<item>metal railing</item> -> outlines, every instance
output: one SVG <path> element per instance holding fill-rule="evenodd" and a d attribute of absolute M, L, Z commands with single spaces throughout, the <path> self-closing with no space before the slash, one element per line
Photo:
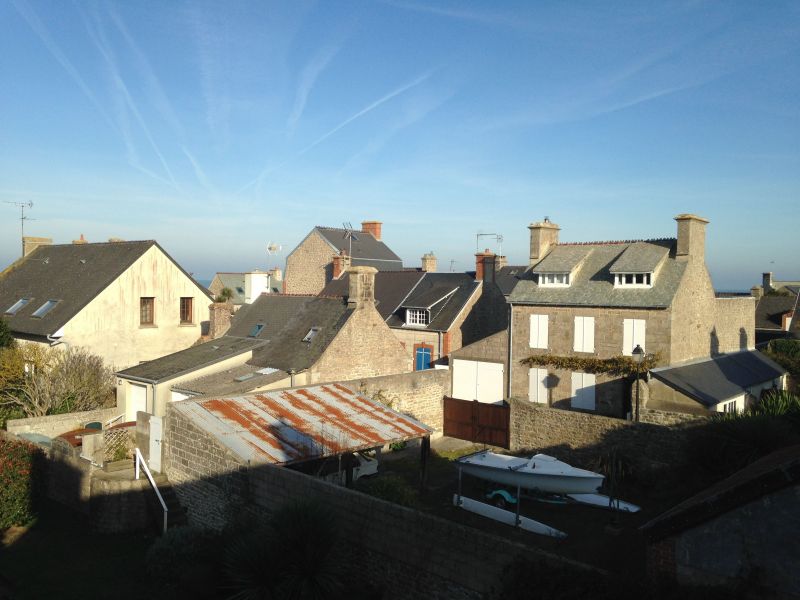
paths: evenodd
<path fill-rule="evenodd" d="M 135 479 L 139 481 L 140 475 L 140 465 L 142 466 L 147 477 L 152 487 L 155 492 L 163 510 L 163 533 L 166 533 L 168 521 L 168 509 L 164 500 L 142 455 L 138 447 L 135 447 Z"/>

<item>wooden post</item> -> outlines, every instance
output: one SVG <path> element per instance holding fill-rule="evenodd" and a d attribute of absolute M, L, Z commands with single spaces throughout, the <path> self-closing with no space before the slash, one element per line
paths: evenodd
<path fill-rule="evenodd" d="M 421 452 L 420 459 L 420 487 L 424 489 L 427 477 L 427 465 L 430 446 L 430 436 L 425 436 L 422 440 L 420 447 Z"/>

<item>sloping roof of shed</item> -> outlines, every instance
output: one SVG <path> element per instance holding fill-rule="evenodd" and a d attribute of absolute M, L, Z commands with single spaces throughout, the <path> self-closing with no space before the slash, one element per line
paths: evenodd
<path fill-rule="evenodd" d="M 743 393 L 749 388 L 777 378 L 784 374 L 785 370 L 776 363 L 758 351 L 743 351 L 711 358 L 681 366 L 657 368 L 650 371 L 652 376 L 689 397 L 708 407 L 712 406 Z"/>
<path fill-rule="evenodd" d="M 367 449 L 429 435 L 432 430 L 413 419 L 365 397 L 339 384 L 331 384 L 280 391 L 273 391 L 244 396 L 190 400 L 175 404 L 174 408 L 239 457 L 250 464 L 267 463 L 282 465 Z"/>

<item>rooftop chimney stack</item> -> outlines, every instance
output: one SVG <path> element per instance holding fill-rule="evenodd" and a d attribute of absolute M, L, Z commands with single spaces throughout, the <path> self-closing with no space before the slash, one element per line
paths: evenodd
<path fill-rule="evenodd" d="M 333 279 L 337 279 L 349 269 L 351 265 L 351 258 L 343 248 L 339 254 L 333 256 L 333 274 L 332 272 Z"/>
<path fill-rule="evenodd" d="M 278 282 L 282 281 L 282 271 L 280 267 L 275 267 L 269 271 L 273 280 L 276 282 Z"/>
<path fill-rule="evenodd" d="M 432 251 L 423 255 L 421 261 L 421 270 L 424 272 L 428 272 L 432 273 L 437 271 L 437 258 Z"/>
<path fill-rule="evenodd" d="M 693 214 L 681 214 L 674 218 L 678 222 L 677 243 L 676 258 L 683 261 L 695 260 L 701 262 L 705 262 L 705 227 L 710 222 L 706 219 Z"/>
<path fill-rule="evenodd" d="M 34 237 L 25 236 L 23 239 L 23 256 L 26 256 L 32 252 L 40 246 L 50 245 L 54 244 L 52 238 L 38 237 Z"/>
<path fill-rule="evenodd" d="M 478 281 L 483 281 L 487 275 L 493 278 L 494 264 L 495 266 L 494 257 L 495 255 L 488 248 L 483 251 L 475 254 L 476 261 L 475 262 L 475 279 Z"/>
<path fill-rule="evenodd" d="M 763 295 L 773 291 L 773 272 L 766 272 L 762 274 L 762 281 Z"/>
<path fill-rule="evenodd" d="M 533 266 L 543 258 L 552 246 L 557 245 L 559 236 L 560 227 L 550 221 L 546 216 L 543 221 L 530 224 L 528 227 L 530 231 L 530 256 L 529 265 Z"/>
<path fill-rule="evenodd" d="M 86 244 L 89 242 L 84 238 L 84 234 L 80 234 L 80 238 L 72 241 L 72 244 L 77 245 Z"/>
<path fill-rule="evenodd" d="M 500 255 L 496 255 L 495 258 L 495 269 L 498 270 L 503 268 L 507 266 L 508 264 L 508 260 L 506 256 Z"/>
<path fill-rule="evenodd" d="M 382 222 L 378 221 L 362 221 L 362 232 L 371 234 L 376 240 L 381 241 L 382 226 Z"/>
<path fill-rule="evenodd" d="M 760 299 L 764 295 L 762 286 L 753 286 L 750 290 L 752 295 L 756 300 Z"/>
<path fill-rule="evenodd" d="M 368 304 L 374 304 L 375 300 L 374 294 L 375 278 L 377 271 L 375 268 L 366 266 L 356 266 L 348 269 L 349 281 L 348 308 L 360 308 Z"/>

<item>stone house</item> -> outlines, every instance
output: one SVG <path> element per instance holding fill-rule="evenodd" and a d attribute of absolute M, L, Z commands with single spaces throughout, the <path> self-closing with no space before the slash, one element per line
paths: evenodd
<path fill-rule="evenodd" d="M 34 238 L 34 242 L 25 248 L 30 251 L 0 274 L 0 309 L 16 339 L 42 344 L 81 347 L 102 357 L 107 365 L 123 368 L 189 347 L 201 337 L 201 323 L 208 321 L 209 293 L 154 241 L 114 241 L 106 243 L 87 243 L 82 239 L 70 244 L 52 245 L 48 238 Z"/>
<path fill-rule="evenodd" d="M 235 310 L 246 304 L 254 303 L 263 293 L 282 293 L 282 271 L 278 267 L 265 272 L 258 270 L 246 272 L 217 272 L 209 285 L 209 290 L 215 298 L 227 287 L 234 293 L 230 300 Z"/>
<path fill-rule="evenodd" d="M 287 255 L 284 283 L 284 293 L 319 294 L 328 282 L 341 276 L 350 266 L 369 266 L 381 271 L 401 271 L 403 267 L 402 261 L 382 240 L 382 223 L 378 221 L 363 221 L 361 231 L 352 231 L 331 227 L 317 226 Z"/>
<path fill-rule="evenodd" d="M 477 278 L 468 273 L 437 273 L 435 258 L 431 252 L 422 257 L 422 270 L 384 271 L 377 273 L 375 281 L 376 308 L 413 360 L 413 370 L 424 370 L 444 361 L 453 351 L 505 328 L 507 323 L 507 312 L 503 293 L 494 282 L 494 255 L 488 252 L 478 254 Z M 320 296 L 346 297 L 350 286 L 346 275 L 327 284 Z M 492 267 L 484 268 L 484 262 Z"/>
<path fill-rule="evenodd" d="M 800 598 L 800 580 L 797 576 L 797 567 L 800 562 L 800 546 L 797 542 L 797 507 L 800 502 L 800 445 L 780 450 L 761 459 L 676 506 L 644 525 L 641 529 L 648 541 L 646 554 L 648 578 L 652 580 L 670 579 L 681 584 L 747 586 L 747 597 Z"/>
<path fill-rule="evenodd" d="M 255 303 L 243 307 L 233 318 L 230 329 L 225 336 L 151 362 L 118 372 L 117 404 L 130 416 L 141 410 L 162 417 L 169 402 L 193 396 L 215 394 L 236 394 L 407 372 L 411 370 L 411 359 L 400 343 L 391 333 L 375 306 L 374 289 L 375 269 L 368 267 L 353 267 L 350 272 L 350 292 L 347 299 L 296 295 L 263 294 Z"/>

